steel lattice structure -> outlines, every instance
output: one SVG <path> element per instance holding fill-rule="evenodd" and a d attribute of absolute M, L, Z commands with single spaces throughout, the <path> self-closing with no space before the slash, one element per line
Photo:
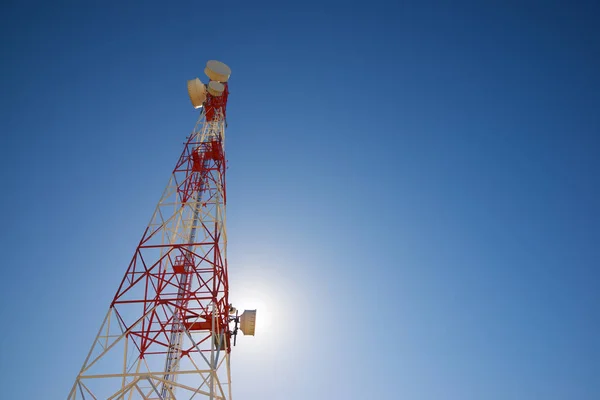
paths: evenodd
<path fill-rule="evenodd" d="M 226 201 L 225 116 L 228 88 L 224 82 L 224 91 L 216 96 L 207 93 L 198 122 L 189 136 L 167 186 L 140 241 L 97 335 L 67 399 L 198 399 L 204 397 L 215 399 L 231 399 L 230 355 L 232 331 L 229 326 L 232 321 L 227 272 L 225 212 Z"/>

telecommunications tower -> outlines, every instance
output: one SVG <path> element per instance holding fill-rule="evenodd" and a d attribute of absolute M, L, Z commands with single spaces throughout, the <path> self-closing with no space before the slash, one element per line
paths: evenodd
<path fill-rule="evenodd" d="M 85 399 L 141 399 L 172 400 L 209 398 L 214 399 L 231 399 L 230 353 L 239 329 L 246 335 L 254 335 L 256 310 L 247 310 L 240 315 L 229 302 L 225 220 L 226 192 L 225 123 L 230 67 L 212 59 L 203 70 L 210 79 L 206 86 L 198 78 L 188 81 L 188 93 L 193 106 L 201 111 L 196 126 L 188 138 L 167 186 L 141 239 L 89 352 L 68 396 L 68 400 Z"/>

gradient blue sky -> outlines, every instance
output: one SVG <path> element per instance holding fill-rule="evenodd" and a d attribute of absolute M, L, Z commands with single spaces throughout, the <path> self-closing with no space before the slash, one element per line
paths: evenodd
<path fill-rule="evenodd" d="M 0 363 L 3 399 L 65 399 L 196 117 L 186 94 L 186 80 L 201 75 L 207 59 L 220 59 L 232 67 L 228 138 L 228 228 L 232 298 L 240 307 L 259 305 L 260 328 L 255 338 L 240 338 L 232 358 L 236 399 L 330 399 L 591 400 L 600 398 L 600 160 L 600 9 L 591 2 L 492 2 L 428 1 L 265 4 L 238 4 L 189 2 L 168 3 L 80 2 L 5 2 L 1 11 L 2 53 L 0 111 L 3 216 Z"/>

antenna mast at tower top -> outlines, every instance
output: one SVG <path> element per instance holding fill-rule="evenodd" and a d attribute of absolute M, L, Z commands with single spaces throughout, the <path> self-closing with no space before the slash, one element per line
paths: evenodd
<path fill-rule="evenodd" d="M 143 235 L 69 395 L 67 399 L 160 399 L 164 400 L 209 398 L 214 399 L 231 399 L 230 352 L 239 328 L 247 335 L 254 335 L 256 310 L 247 310 L 240 316 L 229 302 L 229 285 L 227 263 L 227 238 L 225 222 L 226 196 L 225 119 L 229 92 L 228 83 L 231 71 L 226 64 L 212 60 L 207 63 L 205 70 L 210 82 L 205 85 L 198 78 L 188 81 L 188 93 L 193 106 L 201 111 L 197 124 L 188 138 L 165 190 Z"/>

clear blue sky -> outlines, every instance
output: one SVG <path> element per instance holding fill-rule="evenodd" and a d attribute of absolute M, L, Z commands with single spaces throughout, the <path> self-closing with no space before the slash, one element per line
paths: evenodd
<path fill-rule="evenodd" d="M 196 117 L 187 96 L 185 80 L 201 76 L 206 59 L 224 60 L 233 69 L 228 117 L 228 230 L 232 298 L 240 307 L 262 305 L 262 327 L 255 338 L 241 338 L 233 354 L 234 395 L 240 399 L 572 400 L 600 399 L 600 56 L 599 7 L 581 2 L 435 2 L 431 1 L 310 3 L 270 6 L 193 2 L 168 7 L 167 3 L 85 2 L 2 5 L 0 26 L 2 46 L 0 113 L 3 212 L 0 365 L 3 399 L 65 399 Z"/>

